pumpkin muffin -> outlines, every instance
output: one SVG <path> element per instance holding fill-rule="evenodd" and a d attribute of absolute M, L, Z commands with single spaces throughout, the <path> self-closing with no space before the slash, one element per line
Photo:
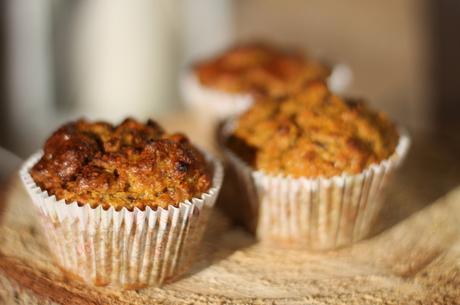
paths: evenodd
<path fill-rule="evenodd" d="M 371 110 L 361 101 L 351 101 L 332 94 L 323 82 L 313 81 L 303 90 L 282 99 L 268 99 L 258 102 L 239 118 L 227 122 L 223 129 L 223 144 L 225 154 L 238 176 L 249 203 L 243 208 L 240 219 L 245 220 L 247 226 L 261 241 L 285 246 L 324 250 L 348 245 L 367 236 L 383 204 L 381 198 L 387 182 L 406 154 L 410 143 L 407 134 L 392 123 L 385 114 Z"/>
<path fill-rule="evenodd" d="M 185 101 L 190 110 L 202 115 L 199 120 L 221 120 L 241 113 L 248 109 L 257 98 L 269 96 L 275 98 L 284 96 L 302 87 L 308 81 L 319 79 L 327 79 L 331 74 L 331 69 L 326 65 L 320 62 L 302 55 L 300 52 L 285 50 L 264 44 L 253 43 L 244 45 L 239 45 L 229 49 L 216 57 L 196 63 L 191 68 L 184 76 L 181 84 L 182 94 Z"/>
<path fill-rule="evenodd" d="M 237 126 L 230 140 L 234 150 L 242 152 L 241 157 L 257 170 L 261 170 L 271 174 L 281 174 L 294 177 L 330 177 L 344 174 L 357 174 L 361 172 L 372 164 L 376 164 L 389 157 L 394 153 L 399 137 L 396 127 L 383 113 L 370 110 L 362 101 L 345 100 L 329 92 L 324 82 L 312 82 L 305 90 L 281 100 L 268 100 L 257 103 L 237 121 Z"/>
<path fill-rule="evenodd" d="M 57 130 L 45 143 L 43 156 L 33 167 L 30 172 L 35 182 L 50 194 L 67 201 L 94 206 L 101 205 L 106 209 L 111 206 L 118 210 L 124 207 L 130 210 L 136 207 L 142 210 L 147 206 L 154 208 L 160 207 L 164 208 L 198 196 L 208 190 L 211 184 L 211 174 L 204 157 L 183 134 L 167 134 L 154 122 L 150 120 L 144 125 L 132 119 L 128 119 L 116 126 L 101 122 L 92 123 L 82 120 L 66 124 Z"/>
<path fill-rule="evenodd" d="M 193 262 L 206 226 L 209 213 L 214 204 L 223 179 L 223 170 L 221 164 L 209 155 L 195 148 L 184 135 L 167 133 L 153 121 L 143 124 L 132 119 L 127 119 L 116 126 L 103 122 L 92 122 L 81 120 L 65 124 L 50 136 L 43 149 L 29 158 L 22 167 L 20 175 L 24 185 L 37 209 L 49 247 L 59 266 L 72 278 L 96 285 L 106 285 L 130 289 L 136 289 L 151 285 L 158 286 L 173 280 L 186 271 Z"/>
<path fill-rule="evenodd" d="M 196 64 L 193 69 L 199 81 L 202 85 L 226 92 L 231 93 L 253 93 L 258 95 L 278 97 L 286 94 L 295 87 L 300 85 L 306 81 L 317 79 L 324 79 L 328 77 L 330 73 L 330 68 L 317 62 L 306 58 L 299 53 L 286 51 L 265 45 L 261 44 L 251 44 L 238 46 L 228 50 L 218 57 Z"/>

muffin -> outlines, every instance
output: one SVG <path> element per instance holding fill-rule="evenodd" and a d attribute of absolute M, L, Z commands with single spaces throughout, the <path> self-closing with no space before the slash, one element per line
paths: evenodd
<path fill-rule="evenodd" d="M 280 100 L 270 99 L 257 103 L 236 120 L 227 123 L 223 132 L 223 143 L 226 155 L 238 174 L 251 203 L 242 211 L 250 215 L 248 225 L 261 241 L 317 249 L 331 249 L 350 244 L 365 237 L 369 232 L 382 205 L 381 194 L 388 180 L 407 152 L 410 140 L 405 132 L 397 128 L 383 113 L 372 111 L 362 101 L 346 100 L 332 94 L 323 82 L 313 81 L 303 90 Z"/>
<path fill-rule="evenodd" d="M 190 109 L 205 115 L 207 119 L 221 120 L 243 112 L 252 104 L 254 99 L 258 97 L 269 96 L 274 98 L 283 96 L 302 86 L 305 82 L 316 79 L 327 79 L 332 70 L 324 64 L 303 56 L 299 53 L 286 51 L 262 44 L 249 44 L 234 47 L 214 58 L 197 63 L 185 75 L 182 82 L 182 95 Z"/>
<path fill-rule="evenodd" d="M 186 270 L 192 261 L 207 221 L 209 210 L 213 205 L 220 187 L 223 173 L 219 163 L 193 146 L 183 134 L 169 134 L 150 119 L 145 125 L 130 118 L 116 126 L 103 122 L 90 122 L 81 120 L 63 125 L 46 140 L 43 150 L 28 159 L 21 170 L 21 178 L 34 203 L 38 208 L 45 235 L 58 264 L 69 274 L 91 284 L 116 286 L 128 289 L 161 284 L 176 277 Z"/>

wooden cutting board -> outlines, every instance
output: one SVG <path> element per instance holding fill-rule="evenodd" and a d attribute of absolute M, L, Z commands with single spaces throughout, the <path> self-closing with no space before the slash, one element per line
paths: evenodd
<path fill-rule="evenodd" d="M 352 247 L 326 253 L 310 253 L 305 251 L 277 249 L 258 244 L 248 233 L 232 224 L 230 220 L 218 210 L 213 214 L 199 255 L 193 269 L 176 282 L 161 288 L 149 288 L 136 291 L 119 291 L 101 287 L 91 287 L 68 279 L 54 264 L 36 219 L 32 205 L 16 176 L 3 185 L 0 201 L 0 304 L 460 304 L 460 186 L 460 161 L 458 155 L 448 150 L 442 139 L 435 140 L 425 134 L 414 134 L 411 152 L 395 183 L 390 186 L 386 207 L 381 221 L 375 226 L 375 236 Z M 178 118 L 165 122 L 169 129 L 184 130 L 203 146 L 212 147 L 198 126 L 190 127 L 186 118 Z M 228 194 L 219 200 L 234 200 L 234 194 Z"/>

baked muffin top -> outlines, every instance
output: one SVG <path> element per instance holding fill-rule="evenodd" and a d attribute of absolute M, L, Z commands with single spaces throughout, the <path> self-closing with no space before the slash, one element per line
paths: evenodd
<path fill-rule="evenodd" d="M 331 177 L 345 173 L 352 174 L 358 174 L 371 165 L 379 162 L 391 156 L 394 152 L 399 139 L 399 135 L 396 127 L 383 113 L 372 111 L 361 101 L 345 100 L 331 93 L 323 82 L 313 81 L 304 89 L 286 98 L 279 100 L 271 99 L 259 101 L 237 120 L 235 129 L 228 140 L 228 146 L 254 168 L 272 174 L 280 174 L 296 177 Z"/>
<path fill-rule="evenodd" d="M 181 134 L 168 134 L 151 119 L 145 125 L 132 119 L 127 119 L 117 126 L 102 122 L 90 122 L 81 120 L 63 125 L 48 138 L 44 146 L 44 154 L 29 172 L 40 189 L 48 191 L 49 195 L 55 195 L 58 200 L 64 199 L 67 203 L 76 201 L 80 204 L 88 204 L 94 207 L 100 205 L 105 209 L 113 206 L 117 211 L 124 207 L 131 210 L 136 207 L 142 210 L 147 206 L 153 208 L 177 205 L 181 202 L 199 196 L 210 188 L 212 178 L 204 156 Z"/>
<path fill-rule="evenodd" d="M 323 79 L 329 76 L 330 72 L 329 68 L 315 61 L 306 58 L 298 53 L 285 51 L 261 44 L 251 44 L 238 46 L 228 50 L 219 56 L 215 58 L 197 64 L 194 68 L 195 74 L 202 85 L 230 93 L 249 93 L 262 96 L 270 96 L 277 97 L 285 95 L 292 90 L 304 84 L 305 82 L 316 79 Z"/>

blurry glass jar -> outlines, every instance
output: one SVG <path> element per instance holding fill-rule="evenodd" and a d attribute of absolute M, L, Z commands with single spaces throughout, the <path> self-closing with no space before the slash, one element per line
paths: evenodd
<path fill-rule="evenodd" d="M 177 57 L 178 29 L 175 23 L 177 19 L 176 1 L 148 0 L 127 1 L 123 0 L 93 0 L 91 1 L 79 1 L 77 7 L 73 4 L 74 21 L 70 30 L 72 48 L 70 50 L 70 72 L 74 86 L 76 109 L 87 116 L 112 120 L 118 120 L 128 115 L 144 118 L 152 114 L 172 110 L 177 104 L 174 80 L 178 69 Z"/>

